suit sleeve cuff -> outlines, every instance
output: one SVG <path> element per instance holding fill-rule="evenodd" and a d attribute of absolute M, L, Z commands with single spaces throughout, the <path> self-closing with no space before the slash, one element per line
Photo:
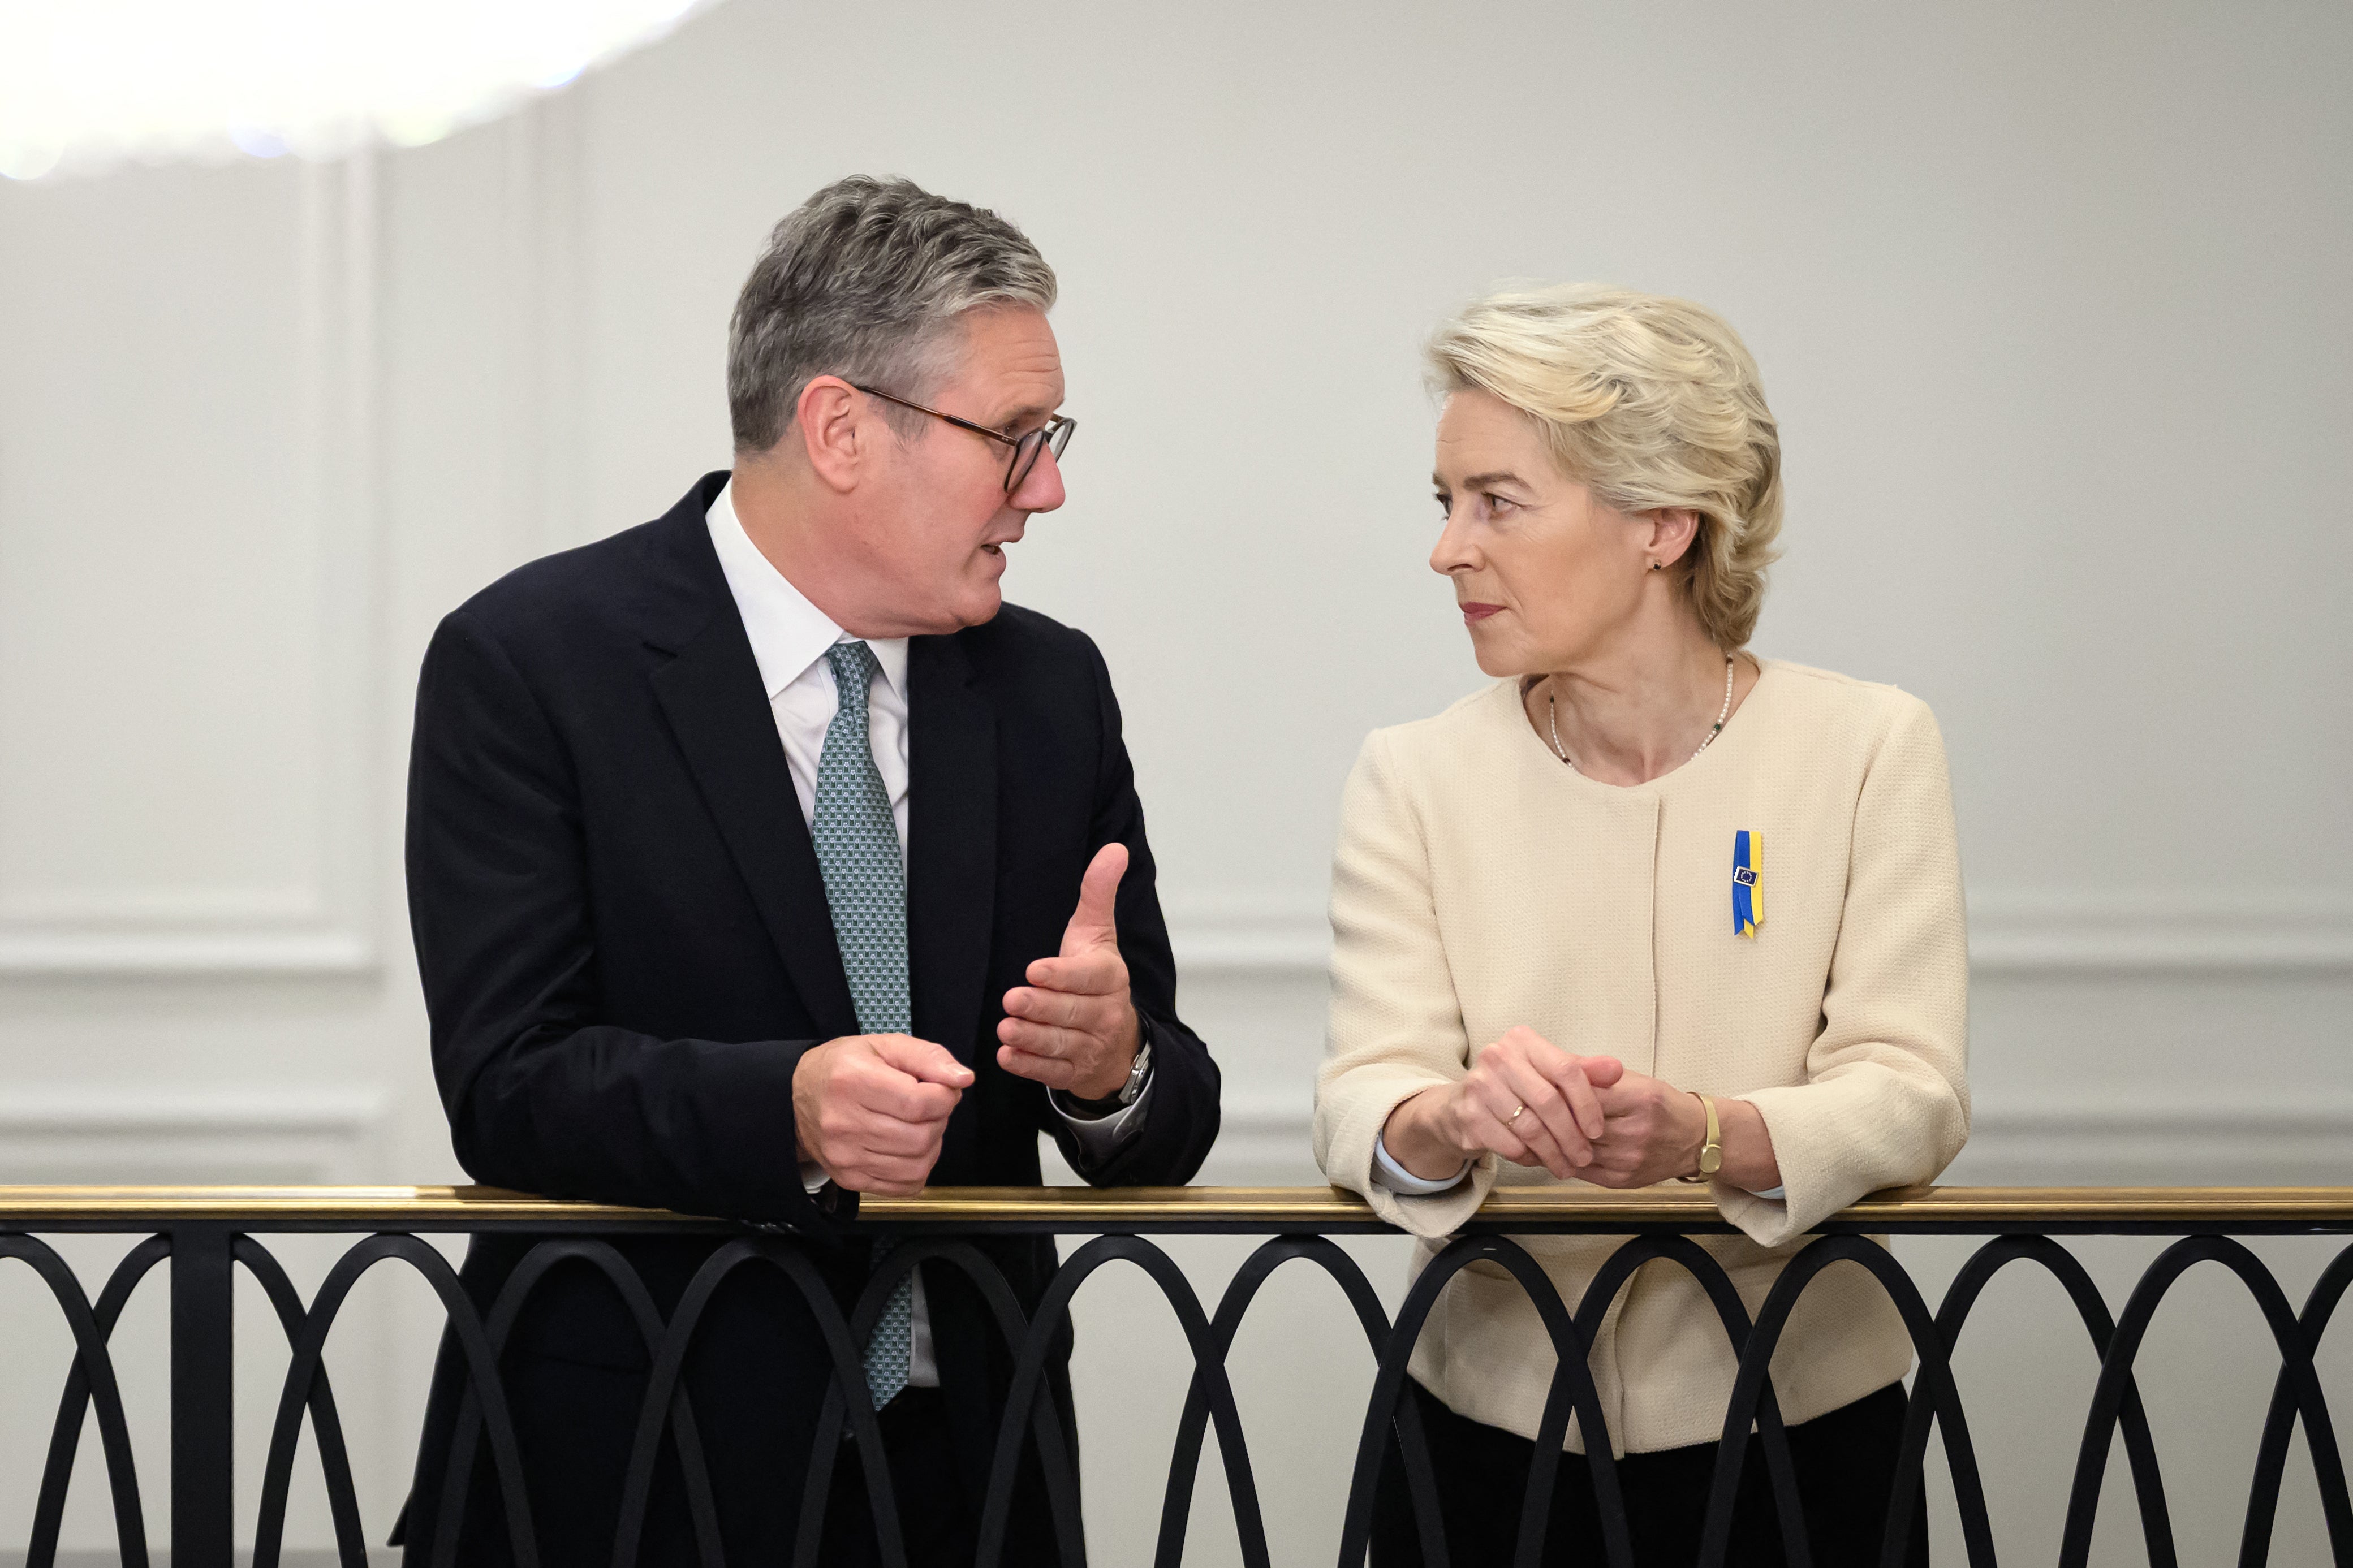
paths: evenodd
<path fill-rule="evenodd" d="M 1057 1116 L 1060 1118 L 1091 1165 L 1106 1162 L 1116 1150 L 1141 1131 L 1157 1076 L 1156 1067 L 1147 1068 L 1145 1082 L 1134 1100 L 1106 1114 L 1093 1115 L 1078 1108 L 1078 1103 L 1060 1090 L 1050 1091 L 1049 1102 Z"/>

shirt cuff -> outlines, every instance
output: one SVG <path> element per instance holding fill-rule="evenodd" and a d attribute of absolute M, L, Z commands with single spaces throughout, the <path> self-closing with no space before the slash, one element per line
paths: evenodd
<path fill-rule="evenodd" d="M 814 1162 L 805 1161 L 800 1163 L 800 1173 L 807 1194 L 814 1196 L 831 1180 L 822 1166 Z"/>
<path fill-rule="evenodd" d="M 1752 1192 L 1751 1195 L 1762 1200 L 1771 1202 L 1782 1202 L 1786 1200 L 1786 1184 L 1775 1186 L 1767 1190 Z"/>
<path fill-rule="evenodd" d="M 1468 1159 L 1452 1177 L 1442 1179 L 1424 1178 L 1410 1172 L 1394 1158 L 1386 1148 L 1385 1135 L 1377 1135 L 1374 1150 L 1373 1177 L 1377 1184 L 1401 1195 L 1430 1195 L 1451 1190 L 1459 1184 L 1472 1168 Z"/>
<path fill-rule="evenodd" d="M 1050 1105 L 1066 1125 L 1090 1163 L 1099 1163 L 1109 1159 L 1117 1147 L 1139 1131 L 1156 1077 L 1156 1066 L 1147 1068 L 1145 1082 L 1134 1101 L 1109 1113 L 1096 1117 L 1074 1109 L 1076 1102 L 1060 1089 L 1050 1092 Z"/>

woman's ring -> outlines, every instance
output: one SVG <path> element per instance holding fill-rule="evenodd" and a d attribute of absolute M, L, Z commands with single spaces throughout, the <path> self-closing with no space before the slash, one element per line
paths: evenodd
<path fill-rule="evenodd" d="M 1525 1104 L 1521 1102 L 1505 1121 L 1504 1125 L 1508 1126 L 1516 1121 L 1517 1118 L 1526 1110 Z"/>

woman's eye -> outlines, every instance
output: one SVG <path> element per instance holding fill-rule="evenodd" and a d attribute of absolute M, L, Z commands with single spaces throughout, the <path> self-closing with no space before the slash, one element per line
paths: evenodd
<path fill-rule="evenodd" d="M 1510 500 L 1490 492 L 1484 494 L 1482 498 L 1491 515 L 1497 514 L 1514 508 L 1515 503 Z"/>

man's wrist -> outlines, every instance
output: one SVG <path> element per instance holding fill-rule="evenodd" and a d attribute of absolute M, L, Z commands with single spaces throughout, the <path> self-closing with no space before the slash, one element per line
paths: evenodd
<path fill-rule="evenodd" d="M 1063 1100 L 1080 1114 L 1092 1116 L 1110 1115 L 1139 1100 L 1151 1073 L 1150 1035 L 1139 1014 L 1131 1009 L 1131 1043 L 1120 1068 L 1120 1077 L 1101 1095 L 1082 1095 L 1074 1088 L 1062 1093 Z"/>
<path fill-rule="evenodd" d="M 794 1067 L 789 1087 L 794 1138 L 798 1160 L 805 1176 L 812 1165 L 822 1169 L 816 1135 L 817 1097 L 816 1069 L 811 1066 L 827 1047 L 822 1043 L 801 1053 Z"/>

